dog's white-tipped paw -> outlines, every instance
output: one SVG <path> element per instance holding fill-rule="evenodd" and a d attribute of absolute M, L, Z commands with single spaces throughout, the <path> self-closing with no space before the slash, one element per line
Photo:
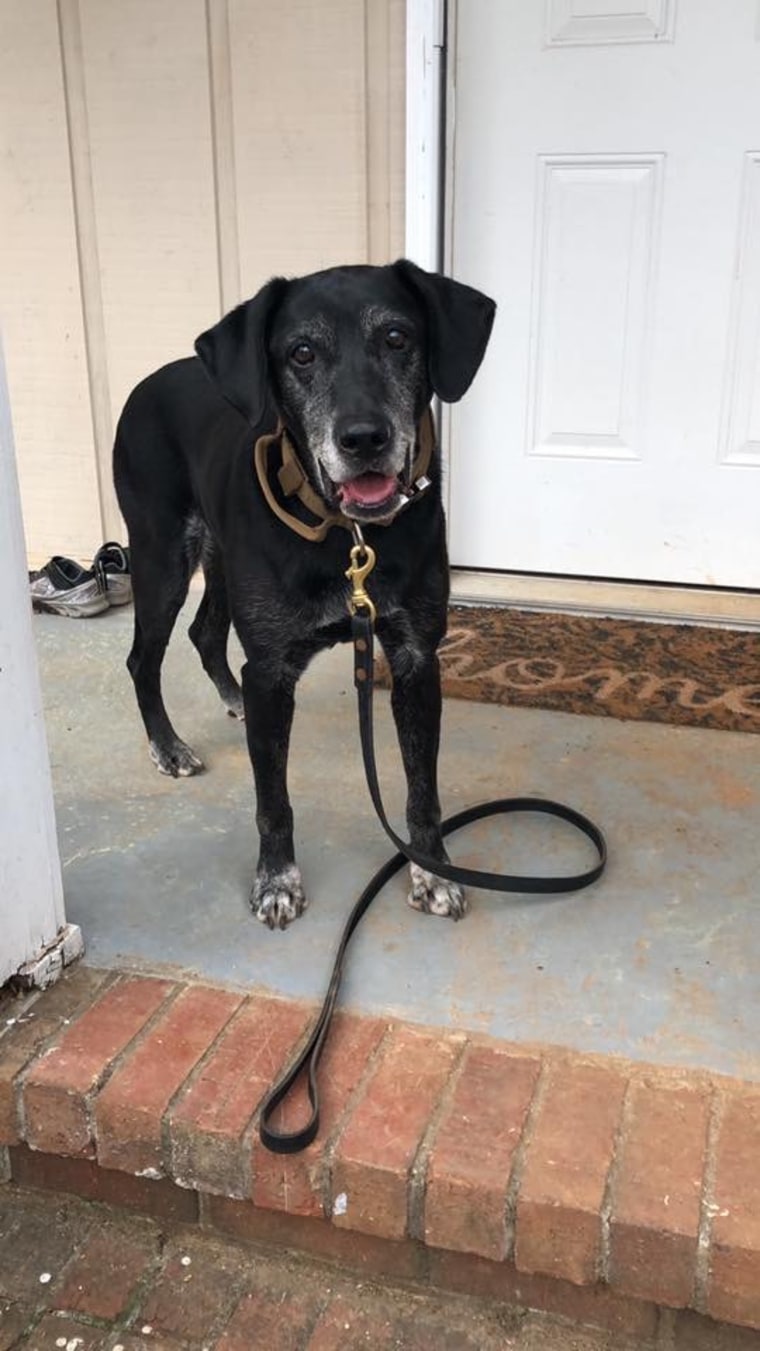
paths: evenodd
<path fill-rule="evenodd" d="M 250 906 L 255 917 L 271 929 L 278 928 L 283 929 L 302 914 L 308 904 L 304 893 L 302 880 L 299 868 L 295 865 L 291 865 L 278 873 L 262 874 L 257 877 L 250 894 Z"/>
<path fill-rule="evenodd" d="M 154 741 L 149 741 L 149 755 L 154 764 L 162 774 L 173 777 L 190 777 L 202 772 L 205 767 L 202 760 L 179 737 L 165 744 L 160 744 Z"/>
<path fill-rule="evenodd" d="M 443 879 L 423 869 L 419 865 L 412 863 L 410 869 L 412 888 L 408 896 L 408 904 L 413 908 L 422 912 L 459 920 L 465 916 L 469 908 L 469 904 L 461 886 L 455 882 Z"/>

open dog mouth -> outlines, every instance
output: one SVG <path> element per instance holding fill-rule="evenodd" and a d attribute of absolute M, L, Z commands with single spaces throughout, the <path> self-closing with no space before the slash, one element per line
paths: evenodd
<path fill-rule="evenodd" d="M 399 494 L 401 487 L 398 475 L 387 475 L 373 471 L 368 471 L 342 483 L 335 485 L 335 494 L 341 506 L 345 510 L 352 508 L 377 509 L 388 506 Z"/>

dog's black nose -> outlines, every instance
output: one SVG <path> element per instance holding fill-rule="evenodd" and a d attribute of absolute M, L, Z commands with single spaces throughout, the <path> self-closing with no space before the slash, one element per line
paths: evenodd
<path fill-rule="evenodd" d="M 358 418 L 346 417 L 338 420 L 335 433 L 340 449 L 352 454 L 376 454 L 386 448 L 391 440 L 392 428 L 384 418 Z"/>

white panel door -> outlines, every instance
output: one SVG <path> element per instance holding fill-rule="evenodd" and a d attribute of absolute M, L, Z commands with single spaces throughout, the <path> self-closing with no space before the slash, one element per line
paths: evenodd
<path fill-rule="evenodd" d="M 459 0 L 455 35 L 452 242 L 453 274 L 491 293 L 500 304 L 492 344 L 474 389 L 452 414 L 450 519 L 452 563 L 468 567 L 745 587 L 760 587 L 760 5 L 754 0 L 590 0 Z"/>

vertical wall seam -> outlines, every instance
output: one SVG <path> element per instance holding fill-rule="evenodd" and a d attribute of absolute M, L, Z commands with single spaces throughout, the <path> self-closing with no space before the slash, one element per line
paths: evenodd
<path fill-rule="evenodd" d="M 98 489 L 101 529 L 104 541 L 121 535 L 121 519 L 112 482 L 111 463 L 113 432 L 104 313 L 98 242 L 79 0 L 57 0 L 59 38 L 75 228 L 80 290 Z"/>
<path fill-rule="evenodd" d="M 219 298 L 221 313 L 225 313 L 242 300 L 235 159 L 230 31 L 228 0 L 206 0 L 206 19 L 209 95 Z"/>

